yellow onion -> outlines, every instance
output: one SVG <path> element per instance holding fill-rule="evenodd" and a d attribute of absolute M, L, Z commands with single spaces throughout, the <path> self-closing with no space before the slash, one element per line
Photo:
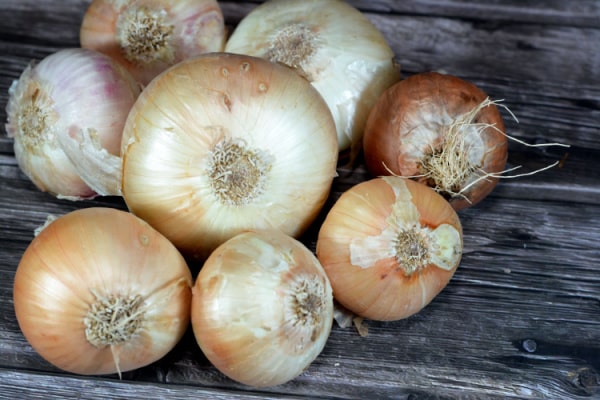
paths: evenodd
<path fill-rule="evenodd" d="M 312 83 L 326 101 L 334 117 L 338 134 L 339 151 L 353 147 L 354 154 L 359 147 L 368 113 L 382 92 L 399 79 L 399 67 L 393 60 L 394 54 L 382 33 L 360 11 L 341 0 L 271 0 L 259 5 L 243 18 L 226 43 L 225 51 L 261 57 L 290 66 Z"/>
<path fill-rule="evenodd" d="M 498 175 L 503 172 L 507 159 L 507 138 L 503 121 L 497 106 L 484 92 L 473 84 L 455 76 L 431 72 L 414 75 L 394 85 L 384 92 L 370 113 L 364 132 L 364 152 L 366 165 L 374 176 L 394 174 L 412 178 L 430 186 L 447 198 L 456 210 L 467 208 L 479 202 L 491 192 L 498 182 Z"/>
<path fill-rule="evenodd" d="M 217 0 L 179 0 L 175 1 L 163 0 L 93 0 L 86 11 L 81 25 L 80 36 L 81 46 L 103 52 L 123 64 L 139 82 L 146 84 L 165 69 L 184 59 L 208 52 L 222 51 L 225 43 L 226 33 L 222 12 Z"/>
<path fill-rule="evenodd" d="M 149 364 L 161 358 L 175 346 L 189 325 L 192 278 L 186 262 L 176 248 L 162 235 L 131 213 L 109 208 L 89 208 L 77 210 L 59 217 L 44 227 L 27 248 L 17 268 L 14 284 L 14 307 L 19 326 L 31 346 L 46 360 L 60 369 L 79 374 L 107 374 L 135 369 Z"/>
<path fill-rule="evenodd" d="M 357 184 L 342 194 L 330 210 L 319 232 L 317 242 L 317 255 L 330 280 L 336 300 L 347 309 L 359 316 L 374 320 L 397 320 L 413 315 L 427 305 L 447 285 L 459 264 L 462 253 L 462 228 L 456 212 L 443 197 L 425 185 L 398 176 L 388 176 L 373 179 Z"/>
<path fill-rule="evenodd" d="M 60 50 L 37 62 L 31 63 L 13 83 L 9 90 L 6 128 L 8 136 L 14 138 L 14 153 L 20 168 L 39 189 L 58 197 L 76 200 L 90 198 L 99 195 L 120 195 L 121 167 L 120 149 L 122 130 L 129 111 L 140 92 L 140 87 L 125 69 L 103 54 L 88 49 L 70 48 Z"/>
<path fill-rule="evenodd" d="M 191 321 L 194 333 L 200 348 L 215 367 L 232 379 L 251 386 L 260 387 L 282 384 L 300 375 L 322 351 L 330 334 L 333 318 L 333 298 L 328 278 L 313 253 L 300 242 L 278 231 L 247 231 L 235 236 L 217 248 L 205 262 L 196 280 L 193 290 Z"/>
<path fill-rule="evenodd" d="M 337 144 L 335 128 L 330 112 L 316 90 L 305 80 L 288 68 L 254 57 L 222 53 L 214 53 L 181 62 L 156 78 L 145 89 L 131 111 L 123 133 L 123 196 L 130 210 L 147 221 L 167 237 L 188 256 L 204 258 L 217 246 L 243 230 L 274 228 L 295 237 L 300 235 L 316 217 L 328 196 L 337 165 Z"/>

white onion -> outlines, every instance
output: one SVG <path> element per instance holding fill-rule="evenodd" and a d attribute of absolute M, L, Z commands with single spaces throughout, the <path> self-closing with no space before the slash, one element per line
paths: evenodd
<path fill-rule="evenodd" d="M 226 44 L 225 51 L 261 57 L 293 67 L 313 84 L 326 101 L 334 117 L 337 128 L 339 151 L 352 147 L 355 151 L 362 137 L 362 132 L 369 112 L 381 93 L 399 79 L 399 68 L 393 60 L 394 54 L 383 35 L 359 10 L 340 0 L 283 0 L 275 1 L 271 0 L 264 3 L 253 10 L 243 18 Z"/>
<path fill-rule="evenodd" d="M 312 252 L 300 242 L 277 231 L 247 231 L 234 237 L 217 248 L 202 267 L 192 291 L 192 324 L 194 333 L 200 347 L 215 367 L 231 378 L 248 385 L 260 387 L 282 384 L 298 376 L 322 351 L 329 336 L 333 320 L 333 299 L 331 286 L 325 272 Z"/>
<path fill-rule="evenodd" d="M 46 57 L 38 63 L 33 63 L 25 69 L 19 79 L 14 81 L 10 88 L 7 109 L 8 121 L 6 125 L 7 135 L 14 138 L 15 156 L 20 167 L 39 189 L 59 197 L 73 199 L 91 198 L 97 195 L 119 195 L 121 171 L 120 146 L 123 127 L 129 111 L 140 92 L 140 88 L 127 71 L 103 54 L 85 49 L 74 48 L 61 50 Z"/>
<path fill-rule="evenodd" d="M 156 78 L 146 87 L 130 113 L 123 135 L 123 196 L 130 210 L 147 221 L 167 237 L 188 256 L 204 258 L 221 243 L 245 229 L 279 229 L 292 236 L 298 237 L 317 216 L 328 196 L 336 170 L 338 153 L 334 122 L 324 101 L 310 84 L 290 69 L 255 57 L 221 53 L 214 53 L 181 62 Z"/>

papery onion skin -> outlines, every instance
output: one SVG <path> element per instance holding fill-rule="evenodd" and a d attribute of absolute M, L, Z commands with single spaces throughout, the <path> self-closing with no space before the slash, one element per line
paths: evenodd
<path fill-rule="evenodd" d="M 328 278 L 313 253 L 300 242 L 278 231 L 247 231 L 235 236 L 217 248 L 205 262 L 195 282 L 192 301 L 192 327 L 199 346 L 214 366 L 233 380 L 255 387 L 275 386 L 290 381 L 302 373 L 322 351 L 330 334 L 333 318 L 333 298 Z"/>
<path fill-rule="evenodd" d="M 223 51 L 227 33 L 221 8 L 216 0 L 126 0 L 122 1 L 108 0 L 94 0 L 89 6 L 81 23 L 80 36 L 81 46 L 103 52 L 124 65 L 137 80 L 145 85 L 162 71 L 182 60 L 205 53 Z M 125 33 L 125 27 L 133 25 L 137 19 L 138 28 L 130 35 Z M 145 23 L 149 25 L 144 31 L 139 28 Z M 134 42 L 130 44 L 126 43 L 127 38 Z M 126 19 L 131 20 L 131 25 L 127 25 Z M 158 54 L 152 54 L 151 48 Z M 133 50 L 138 45 L 140 50 Z"/>
<path fill-rule="evenodd" d="M 254 9 L 242 19 L 226 43 L 225 51 L 261 57 L 293 67 L 302 75 L 306 77 L 325 99 L 334 117 L 336 124 L 340 152 L 349 149 L 354 157 L 360 148 L 364 126 L 370 110 L 382 92 L 400 79 L 400 66 L 394 60 L 394 54 L 382 33 L 357 9 L 342 0 L 280 0 L 265 2 Z M 273 51 L 272 41 L 294 27 L 301 27 L 301 31 L 291 34 L 289 49 Z"/>
<path fill-rule="evenodd" d="M 336 170 L 338 152 L 334 122 L 322 98 L 310 84 L 290 69 L 255 57 L 222 53 L 212 53 L 179 63 L 151 82 L 133 107 L 123 133 L 123 196 L 130 210 L 147 221 L 167 237 L 188 257 L 204 259 L 221 243 L 246 229 L 279 229 L 295 238 L 301 235 L 317 216 L 327 199 Z M 246 152 L 234 161 L 224 156 L 226 148 L 235 150 L 236 146 Z"/>
<path fill-rule="evenodd" d="M 462 253 L 462 228 L 457 214 L 444 198 L 425 185 L 401 177 L 387 176 L 362 182 L 344 192 L 332 207 L 320 229 L 317 241 L 317 256 L 329 278 L 337 301 L 346 308 L 357 315 L 368 319 L 386 321 L 406 318 L 420 311 L 447 285 L 459 264 Z M 443 253 L 446 258 L 438 256 L 408 274 L 406 265 L 398 261 L 396 249 L 402 231 L 398 226 L 412 227 L 414 223 L 417 232 L 426 233 L 429 241 L 433 232 L 442 227 L 446 239 L 437 239 L 438 251 Z M 419 254 L 417 246 L 411 245 L 402 249 L 410 258 Z M 446 262 L 438 264 L 440 258 Z"/>
<path fill-rule="evenodd" d="M 13 137 L 15 156 L 21 169 L 39 189 L 54 196 L 75 200 L 91 198 L 98 195 L 98 189 L 88 180 L 82 179 L 81 170 L 92 163 L 83 152 L 72 155 L 65 151 L 65 143 L 71 143 L 75 149 L 83 145 L 77 135 L 93 136 L 90 145 L 98 162 L 103 163 L 113 162 L 119 165 L 112 182 L 93 182 L 106 184 L 110 191 L 101 195 L 120 195 L 120 149 L 122 130 L 129 111 L 141 90 L 139 86 L 127 71 L 105 55 L 86 49 L 70 48 L 60 50 L 29 66 L 24 70 L 19 79 L 14 81 L 9 91 L 6 131 L 9 137 Z"/>
<path fill-rule="evenodd" d="M 176 345 L 189 325 L 192 278 L 187 264 L 176 248 L 165 238 L 143 221 L 129 213 L 115 209 L 93 207 L 74 211 L 59 217 L 41 230 L 26 250 L 17 268 L 14 284 L 14 303 L 17 320 L 24 335 L 33 348 L 46 360 L 60 369 L 81 375 L 95 375 L 119 373 L 139 368 L 160 359 Z M 93 303 L 97 304 L 98 296 L 112 300 L 138 296 L 140 317 L 137 328 L 128 340 L 112 345 L 95 346 L 87 339 L 85 322 Z"/>
<path fill-rule="evenodd" d="M 474 205 L 486 197 L 494 188 L 498 182 L 496 175 L 504 170 L 507 159 L 507 139 L 501 114 L 495 104 L 490 104 L 480 110 L 472 123 L 489 126 L 475 133 L 476 125 L 456 133 L 469 138 L 461 142 L 465 147 L 456 146 L 457 155 L 452 162 L 469 160 L 472 170 L 465 179 L 459 179 L 450 194 L 427 176 L 427 171 L 420 165 L 433 150 L 438 151 L 445 138 L 447 127 L 457 118 L 474 110 L 489 97 L 472 83 L 451 75 L 434 72 L 426 72 L 411 76 L 399 82 L 384 92 L 370 113 L 364 132 L 363 145 L 366 165 L 372 175 L 377 176 L 393 174 L 413 178 L 434 187 L 446 196 L 457 211 Z"/>

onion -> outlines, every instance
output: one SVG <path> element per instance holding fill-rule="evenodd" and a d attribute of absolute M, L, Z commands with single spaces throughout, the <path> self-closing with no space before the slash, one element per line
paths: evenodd
<path fill-rule="evenodd" d="M 348 310 L 361 317 L 373 320 L 396 320 L 408 317 L 420 311 L 447 285 L 459 264 L 463 249 L 461 224 L 455 211 L 443 197 L 425 185 L 398 176 L 386 176 L 362 182 L 345 191 L 331 208 L 318 233 L 317 246 L 317 256 L 330 280 L 336 300 Z"/>
<path fill-rule="evenodd" d="M 129 111 L 140 92 L 140 88 L 127 71 L 103 54 L 88 49 L 62 49 L 48 56 L 38 63 L 33 63 L 25 69 L 18 80 L 14 81 L 9 90 L 6 131 L 9 137 L 13 137 L 15 156 L 21 169 L 39 189 L 61 198 L 76 200 L 94 197 L 98 195 L 120 195 L 121 171 L 120 145 L 123 127 Z"/>
<path fill-rule="evenodd" d="M 366 119 L 370 110 L 382 92 L 399 79 L 399 66 L 393 61 L 394 55 L 384 36 L 359 10 L 340 0 L 275 0 L 265 2 L 254 9 L 243 18 L 226 43 L 225 51 L 261 57 L 290 66 L 311 82 L 323 97 L 331 111 L 335 120 L 340 151 L 350 148 L 354 154 L 359 148 Z"/>
<path fill-rule="evenodd" d="M 300 242 L 278 231 L 251 231 L 237 235 L 218 247 L 205 262 L 196 280 L 193 290 L 191 321 L 194 333 L 200 348 L 217 369 L 234 380 L 252 386 L 261 387 L 282 384 L 296 377 L 305 370 L 321 352 L 329 336 L 333 319 L 333 298 L 328 278 L 313 253 Z"/>
<path fill-rule="evenodd" d="M 456 210 L 472 206 L 487 196 L 497 184 L 499 174 L 504 170 L 507 159 L 507 138 L 503 121 L 495 102 L 490 100 L 484 92 L 471 83 L 454 76 L 431 72 L 414 75 L 392 86 L 380 98 L 369 115 L 364 134 L 364 152 L 367 168 L 375 176 L 393 174 L 413 178 L 432 187 L 447 198 Z"/>
<path fill-rule="evenodd" d="M 17 320 L 24 335 L 33 348 L 46 360 L 60 369 L 79 374 L 107 374 L 135 369 L 149 364 L 161 358 L 175 346 L 189 325 L 192 277 L 184 259 L 174 246 L 146 223 L 130 213 L 110 208 L 88 208 L 74 211 L 59 217 L 44 227 L 27 248 L 17 268 L 14 284 L 14 303 Z"/>
<path fill-rule="evenodd" d="M 325 103 L 312 86 L 289 68 L 254 57 L 221 53 L 214 53 L 181 62 L 156 78 L 146 88 L 131 111 L 123 133 L 123 196 L 130 210 L 147 221 L 168 238 L 189 257 L 204 258 L 221 243 L 246 229 L 279 229 L 292 236 L 298 237 L 316 217 L 328 196 L 337 165 L 337 141 L 334 123 Z"/>
<path fill-rule="evenodd" d="M 161 0 L 93 0 L 89 6 L 82 21 L 80 33 L 81 46 L 105 53 L 124 65 L 139 82 L 146 84 L 162 71 L 182 60 L 207 52 L 222 51 L 225 43 L 226 33 L 222 12 L 216 0 L 179 0 L 175 1 Z"/>

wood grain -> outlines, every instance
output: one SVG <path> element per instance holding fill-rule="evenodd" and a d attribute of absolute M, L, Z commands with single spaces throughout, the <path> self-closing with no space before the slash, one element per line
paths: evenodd
<path fill-rule="evenodd" d="M 324 351 L 300 377 L 284 385 L 259 391 L 230 381 L 209 364 L 189 332 L 168 356 L 150 366 L 124 374 L 121 382 L 116 376 L 84 377 L 63 373 L 40 358 L 24 339 L 15 320 L 12 301 L 12 280 L 21 255 L 31 240 L 35 228 L 44 222 L 48 214 L 62 214 L 80 207 L 99 206 L 126 208 L 121 198 L 102 198 L 85 202 L 61 201 L 37 190 L 16 165 L 11 139 L 0 133 L 0 363 L 0 398 L 114 398 L 179 399 L 197 397 L 244 399 L 260 398 L 503 399 L 588 399 L 600 397 L 600 276 L 598 272 L 600 225 L 600 122 L 600 3 L 594 0 L 492 0 L 484 2 L 472 0 L 348 1 L 360 9 L 380 28 L 390 43 L 405 76 L 427 70 L 445 71 L 473 81 L 495 99 L 500 99 L 518 117 L 518 123 L 503 111 L 510 136 L 532 143 L 564 142 L 571 148 L 558 147 L 531 148 L 511 141 L 508 166 L 523 166 L 517 173 L 533 171 L 562 159 L 561 166 L 532 176 L 502 180 L 492 195 L 474 207 L 460 212 L 466 249 L 460 267 L 448 287 L 421 312 L 405 320 L 388 323 L 368 321 L 369 335 L 361 338 L 355 329 L 335 326 Z M 89 1 L 24 0 L 0 2 L 0 119 L 5 122 L 9 86 L 31 60 L 38 60 L 60 48 L 78 46 L 79 23 Z M 302 239 L 314 251 L 319 223 L 333 202 L 351 186 L 370 177 L 360 162 L 354 169 L 340 167 L 327 208 Z M 259 2 L 221 1 L 230 30 Z"/>

